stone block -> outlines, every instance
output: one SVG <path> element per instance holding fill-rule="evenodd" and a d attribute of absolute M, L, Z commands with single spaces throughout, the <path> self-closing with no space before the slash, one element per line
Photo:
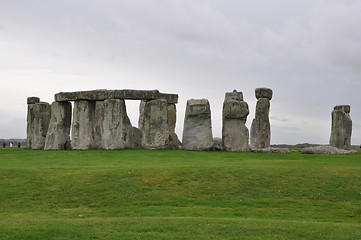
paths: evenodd
<path fill-rule="evenodd" d="M 266 98 L 270 100 L 272 99 L 273 92 L 272 89 L 268 88 L 256 88 L 255 93 L 256 98 L 258 99 L 262 98 Z"/>

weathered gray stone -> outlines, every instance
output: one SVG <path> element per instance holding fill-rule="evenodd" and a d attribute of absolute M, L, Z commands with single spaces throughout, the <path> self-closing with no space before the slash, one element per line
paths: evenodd
<path fill-rule="evenodd" d="M 332 123 L 330 140 L 329 142 L 330 146 L 331 146 L 343 149 L 351 149 L 351 145 L 352 125 L 352 121 L 349 114 L 350 110 L 350 106 L 348 105 L 339 105 L 341 106 L 336 106 L 332 112 Z"/>
<path fill-rule="evenodd" d="M 28 119 L 27 132 L 27 147 L 33 149 L 44 149 L 46 138 L 47 133 L 51 116 L 51 108 L 49 103 L 41 102 L 37 103 L 28 105 L 28 116 L 27 121 Z"/>
<path fill-rule="evenodd" d="M 273 148 L 269 147 L 269 148 L 256 149 L 252 150 L 252 152 L 263 153 L 289 153 L 296 152 L 298 151 L 290 150 L 287 148 Z"/>
<path fill-rule="evenodd" d="M 70 102 L 53 102 L 51 105 L 51 117 L 47 133 L 44 150 L 63 150 L 70 149 L 70 137 L 71 119 L 71 115 L 72 111 Z"/>
<path fill-rule="evenodd" d="M 176 119 L 176 108 L 175 104 L 168 104 L 168 109 L 167 107 L 168 113 L 168 124 L 169 132 L 171 133 L 175 133 Z"/>
<path fill-rule="evenodd" d="M 225 99 L 223 105 L 223 113 L 222 136 L 222 140 L 223 150 L 229 151 L 240 152 L 245 152 L 250 151 L 249 144 L 249 133 L 248 129 L 245 125 L 248 114 L 249 116 L 249 111 L 248 104 L 243 101 L 243 95 L 241 92 L 237 92 L 234 90 L 233 92 L 225 94 Z M 242 96 L 242 97 L 237 97 L 237 95 Z"/>
<path fill-rule="evenodd" d="M 82 91 L 72 92 L 62 92 L 55 94 L 55 101 L 76 101 L 80 100 L 97 101 L 103 101 L 107 99 L 117 99 L 142 100 L 146 100 L 165 99 L 169 103 L 178 103 L 178 94 L 171 94 L 161 93 L 157 90 L 133 90 L 129 89 L 119 90 L 107 90 L 101 89 L 99 90 Z"/>
<path fill-rule="evenodd" d="M 168 139 L 166 148 L 169 149 L 174 149 L 176 150 L 181 149 L 181 143 L 178 138 L 178 137 L 175 132 L 170 132 L 169 137 Z"/>
<path fill-rule="evenodd" d="M 144 115 L 142 127 L 142 146 L 147 149 L 165 149 L 169 138 L 168 115 L 168 103 L 163 99 L 159 99 L 155 100 L 147 101 L 144 107 Z"/>
<path fill-rule="evenodd" d="M 95 101 L 90 101 L 80 100 L 74 102 L 73 118 L 72 127 L 72 133 L 71 135 L 72 139 L 71 144 L 73 149 L 79 150 L 92 149 L 96 147 L 94 141 L 95 114 Z"/>
<path fill-rule="evenodd" d="M 28 97 L 27 100 L 27 104 L 35 104 L 40 102 L 40 98 L 36 97 Z"/>
<path fill-rule="evenodd" d="M 270 88 L 256 88 L 255 93 L 256 98 L 258 99 L 263 98 L 267 98 L 269 100 L 273 99 L 272 98 L 273 92 Z"/>
<path fill-rule="evenodd" d="M 252 122 L 251 128 L 250 141 L 250 147 L 253 149 L 259 149 L 266 148 L 270 147 L 270 139 L 271 135 L 270 128 L 269 115 L 270 103 L 269 99 L 265 98 L 259 98 L 256 105 L 256 110 L 255 117 Z"/>
<path fill-rule="evenodd" d="M 136 148 L 134 149 L 142 148 L 142 131 L 139 129 L 135 127 L 132 127 L 129 132 L 129 148 Z"/>
<path fill-rule="evenodd" d="M 222 138 L 216 137 L 214 138 L 213 139 L 213 143 L 211 148 L 210 149 L 210 150 L 215 151 L 223 151 L 223 145 Z"/>
<path fill-rule="evenodd" d="M 103 148 L 108 149 L 119 149 L 128 148 L 131 146 L 130 141 L 130 133 L 132 126 L 130 121 L 127 115 L 126 108 L 124 100 L 116 99 L 108 99 L 104 101 L 104 119 L 103 123 L 102 144 Z"/>
<path fill-rule="evenodd" d="M 102 149 L 106 148 L 103 146 L 103 142 L 104 124 L 104 114 L 105 116 L 104 110 L 105 112 L 104 105 L 104 101 L 96 101 L 95 104 L 95 108 L 94 117 L 95 115 L 94 124 L 94 148 Z"/>
<path fill-rule="evenodd" d="M 146 103 L 145 99 L 144 101 L 143 99 L 141 102 L 140 100 L 139 111 L 138 127 L 141 130 L 143 128 L 144 116 L 144 111 Z"/>
<path fill-rule="evenodd" d="M 330 146 L 319 146 L 315 147 L 311 147 L 305 148 L 301 151 L 301 153 L 306 154 L 321 154 L 338 155 L 347 155 L 356 154 L 357 152 L 353 150 L 350 150 L 340 149 L 336 147 Z"/>
<path fill-rule="evenodd" d="M 187 103 L 184 122 L 183 138 L 182 142 L 183 146 L 183 149 L 190 150 L 196 150 L 200 151 L 204 150 L 208 150 L 212 147 L 213 143 L 212 131 L 211 120 L 211 114 L 210 105 L 207 99 L 189 99 Z"/>

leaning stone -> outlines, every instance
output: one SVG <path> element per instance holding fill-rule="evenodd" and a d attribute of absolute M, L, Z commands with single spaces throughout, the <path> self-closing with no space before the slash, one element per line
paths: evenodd
<path fill-rule="evenodd" d="M 269 99 L 265 98 L 259 98 L 257 102 L 256 109 L 255 117 L 252 122 L 251 128 L 250 139 L 250 145 L 251 149 L 259 149 L 266 148 L 270 147 L 270 136 L 271 134 L 270 129 L 269 114 L 270 104 Z"/>
<path fill-rule="evenodd" d="M 72 133 L 71 135 L 72 139 L 71 144 L 73 149 L 79 150 L 92 149 L 96 147 L 94 141 L 94 137 L 95 115 L 95 101 L 90 101 L 80 100 L 74 102 L 73 118 L 72 127 Z"/>
<path fill-rule="evenodd" d="M 168 108 L 167 110 L 168 105 L 165 99 L 158 99 L 157 100 L 153 100 L 146 102 L 144 109 L 144 117 L 142 126 L 142 146 L 147 149 L 165 149 L 169 137 L 168 118 Z"/>
<path fill-rule="evenodd" d="M 349 155 L 356 154 L 357 152 L 353 150 L 349 150 L 341 149 L 335 147 L 329 146 L 315 146 L 317 147 L 312 147 L 304 148 L 301 152 L 301 153 L 306 154 L 320 154 L 337 155 Z"/>
<path fill-rule="evenodd" d="M 335 110 L 340 110 L 346 112 L 346 113 L 350 113 L 350 105 L 337 105 L 339 106 L 335 106 L 334 109 Z"/>
<path fill-rule="evenodd" d="M 272 89 L 268 88 L 256 88 L 255 93 L 256 98 L 258 99 L 263 98 L 267 98 L 269 100 L 273 99 L 272 98 L 273 93 Z"/>
<path fill-rule="evenodd" d="M 28 116 L 28 126 L 27 143 L 27 147 L 33 149 L 44 149 L 46 138 L 51 116 L 51 108 L 49 103 L 41 102 L 35 104 L 31 104 L 27 105 L 30 106 L 28 112 L 31 116 Z"/>
<path fill-rule="evenodd" d="M 51 105 L 51 117 L 49 127 L 47 133 L 45 145 L 45 150 L 63 150 L 70 149 L 70 137 L 71 119 L 71 115 L 72 111 L 70 102 L 53 102 Z"/>
<path fill-rule="evenodd" d="M 196 150 L 200 151 L 204 150 L 208 150 L 212 147 L 213 143 L 212 131 L 211 120 L 211 114 L 210 105 L 207 99 L 191 99 L 187 101 L 185 117 L 184 122 L 183 139 L 182 143 L 183 145 L 183 149 L 190 150 Z"/>
<path fill-rule="evenodd" d="M 116 99 L 108 99 L 104 101 L 104 118 L 103 125 L 102 144 L 103 148 L 108 149 L 121 149 L 130 147 L 129 140 L 129 133 L 132 127 L 131 123 L 127 115 L 126 108 L 124 100 Z"/>

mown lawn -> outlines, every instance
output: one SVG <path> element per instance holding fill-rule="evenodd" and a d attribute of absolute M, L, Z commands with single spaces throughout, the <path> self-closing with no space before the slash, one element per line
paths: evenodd
<path fill-rule="evenodd" d="M 110 239 L 361 239 L 361 153 L 351 156 L 305 155 L 299 153 L 283 154 L 208 152 L 198 152 L 167 150 L 156 151 L 134 150 L 44 151 L 21 149 L 0 149 L 0 239 L 77 239 L 81 240 Z"/>

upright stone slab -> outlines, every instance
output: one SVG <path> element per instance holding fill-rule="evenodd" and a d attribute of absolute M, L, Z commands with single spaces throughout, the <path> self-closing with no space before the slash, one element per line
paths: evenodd
<path fill-rule="evenodd" d="M 248 129 L 245 125 L 249 111 L 248 104 L 243 100 L 243 96 L 241 92 L 234 91 L 225 94 L 225 99 L 223 105 L 223 116 L 222 137 L 222 141 L 223 149 L 227 151 L 240 152 L 246 152 L 250 151 L 249 144 L 249 133 Z"/>
<path fill-rule="evenodd" d="M 130 142 L 131 138 L 130 132 L 132 127 L 131 123 L 127 115 L 126 108 L 124 100 L 116 99 L 108 99 L 104 101 L 104 116 L 103 129 L 104 131 L 102 135 L 102 146 L 106 149 L 119 149 L 128 148 L 131 146 Z"/>
<path fill-rule="evenodd" d="M 270 147 L 270 139 L 271 135 L 269 117 L 270 101 L 272 98 L 272 90 L 268 88 L 258 88 L 254 91 L 257 99 L 255 118 L 253 119 L 251 127 L 250 146 L 253 149 L 259 149 L 266 148 Z"/>
<path fill-rule="evenodd" d="M 139 113 L 138 128 L 141 130 L 143 128 L 144 118 L 144 112 L 145 106 L 147 101 L 143 100 L 141 101 L 140 102 L 139 109 Z"/>
<path fill-rule="evenodd" d="M 94 136 L 94 147 L 99 149 L 103 149 L 105 148 L 103 145 L 103 139 L 102 141 L 104 130 L 104 101 L 96 101 L 95 104 L 95 117 Z"/>
<path fill-rule="evenodd" d="M 51 117 L 45 143 L 45 150 L 63 150 L 70 149 L 70 139 L 71 117 L 71 113 L 72 111 L 70 102 L 53 102 L 51 105 Z"/>
<path fill-rule="evenodd" d="M 190 150 L 197 150 L 201 151 L 204 150 L 208 150 L 212 147 L 213 143 L 212 131 L 211 120 L 211 113 L 209 101 L 206 99 L 189 99 L 187 103 L 184 122 L 183 137 L 182 143 L 183 145 L 183 149 Z"/>
<path fill-rule="evenodd" d="M 27 133 L 26 146 L 27 148 L 31 148 L 34 136 L 34 127 L 35 115 L 34 108 L 35 104 L 40 102 L 40 98 L 36 97 L 28 97 L 27 100 L 28 109 L 27 112 Z"/>
<path fill-rule="evenodd" d="M 51 108 L 49 103 L 39 102 L 40 103 L 30 104 L 28 112 L 29 112 L 28 121 L 28 125 L 27 144 L 28 148 L 35 149 L 44 149 L 46 138 L 47 133 L 51 116 Z"/>
<path fill-rule="evenodd" d="M 142 144 L 144 148 L 149 149 L 162 149 L 167 148 L 167 144 L 169 139 L 168 114 L 168 108 L 167 110 L 168 105 L 166 100 L 162 99 L 147 101 L 144 107 L 144 115 L 142 127 Z"/>
<path fill-rule="evenodd" d="M 91 149 L 95 148 L 94 139 L 95 114 L 95 102 L 93 101 L 80 100 L 74 102 L 73 118 L 72 127 L 72 139 L 71 144 L 73 149 L 80 150 Z"/>
<path fill-rule="evenodd" d="M 351 143 L 352 125 L 352 121 L 349 114 L 350 112 L 350 105 L 338 105 L 340 106 L 335 106 L 333 111 L 332 112 L 332 123 L 330 141 L 330 146 L 334 147 L 348 150 L 351 149 Z"/>

